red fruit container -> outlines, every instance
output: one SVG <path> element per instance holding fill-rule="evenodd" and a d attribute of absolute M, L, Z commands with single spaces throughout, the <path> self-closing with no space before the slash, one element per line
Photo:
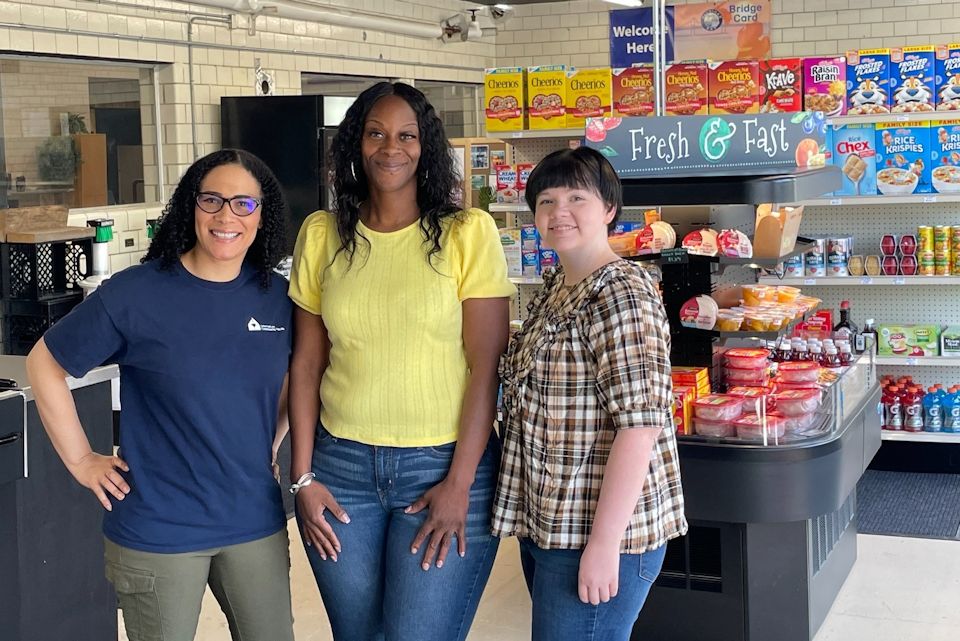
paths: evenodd
<path fill-rule="evenodd" d="M 894 256 L 896 253 L 898 244 L 896 235 L 887 234 L 882 237 L 880 245 L 882 254 L 886 256 Z"/>
<path fill-rule="evenodd" d="M 889 276 L 896 276 L 899 272 L 899 261 L 897 257 L 893 255 L 885 255 L 882 260 L 882 270 L 884 275 Z"/>
<path fill-rule="evenodd" d="M 900 274 L 907 276 L 917 275 L 918 267 L 917 257 L 913 255 L 905 255 L 900 258 Z"/>
<path fill-rule="evenodd" d="M 917 249 L 917 239 L 915 235 L 909 234 L 911 235 L 904 235 L 900 238 L 899 247 L 902 256 L 915 256 Z"/>

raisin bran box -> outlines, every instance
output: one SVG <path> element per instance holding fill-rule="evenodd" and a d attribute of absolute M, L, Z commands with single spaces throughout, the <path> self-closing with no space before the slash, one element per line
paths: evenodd
<path fill-rule="evenodd" d="M 936 62 L 935 82 L 937 89 L 937 97 L 936 110 L 941 111 L 960 111 L 960 43 L 953 43 L 937 47 L 935 52 Z"/>
<path fill-rule="evenodd" d="M 755 60 L 736 60 L 709 63 L 709 84 L 708 89 L 710 114 L 738 114 L 759 112 L 759 63 Z"/>
<path fill-rule="evenodd" d="M 832 57 L 808 57 L 803 59 L 803 76 L 804 110 L 809 111 L 820 111 L 830 116 L 846 114 L 846 59 L 843 55 Z"/>
<path fill-rule="evenodd" d="M 931 156 L 930 129 L 927 122 L 907 122 L 899 123 L 876 123 L 877 173 L 877 188 L 879 193 L 885 195 L 904 195 L 914 193 L 928 193 L 932 192 L 931 177 Z"/>
<path fill-rule="evenodd" d="M 936 97 L 935 72 L 935 48 L 931 46 L 913 46 L 891 50 L 891 70 L 890 79 L 891 101 L 891 112 L 902 113 L 931 112 L 935 110 Z"/>
<path fill-rule="evenodd" d="M 688 115 L 704 115 L 708 113 L 709 95 L 708 65 L 703 62 L 669 64 L 665 71 L 665 115 L 681 116 Z"/>
<path fill-rule="evenodd" d="M 802 107 L 802 62 L 800 58 L 760 60 L 759 67 L 760 113 L 799 112 Z"/>
<path fill-rule="evenodd" d="M 614 117 L 647 116 L 654 112 L 655 104 L 654 70 L 652 65 L 638 65 L 633 67 L 612 69 L 611 75 L 613 102 L 613 113 Z"/>
<path fill-rule="evenodd" d="M 890 87 L 891 49 L 864 49 L 847 51 L 847 113 L 853 115 L 862 115 L 890 113 Z"/>
<path fill-rule="evenodd" d="M 930 125 L 930 138 L 933 157 L 931 174 L 933 191 L 943 193 L 955 193 L 960 192 L 960 119 L 954 120 L 932 121 Z"/>
<path fill-rule="evenodd" d="M 877 195 L 876 175 L 876 131 L 873 124 L 860 125 L 853 124 L 834 128 L 832 139 L 833 153 L 833 164 L 842 170 L 842 186 L 833 194 L 841 196 Z"/>

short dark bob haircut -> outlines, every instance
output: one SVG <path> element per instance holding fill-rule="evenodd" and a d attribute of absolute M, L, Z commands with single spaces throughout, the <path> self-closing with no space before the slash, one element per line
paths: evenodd
<path fill-rule="evenodd" d="M 599 196 L 607 208 L 616 207 L 616 213 L 608 228 L 612 230 L 622 214 L 623 205 L 622 188 L 619 178 L 609 161 L 600 153 L 592 148 L 582 146 L 576 149 L 564 149 L 551 153 L 539 162 L 529 176 L 525 197 L 530 210 L 535 212 L 537 199 L 540 193 L 546 190 L 555 188 L 582 189 L 593 192 Z"/>
<path fill-rule="evenodd" d="M 159 259 L 161 269 L 172 270 L 182 256 L 196 245 L 195 216 L 196 200 L 203 179 L 216 167 L 231 164 L 239 165 L 248 171 L 259 183 L 262 199 L 260 211 L 261 226 L 253 243 L 248 250 L 244 262 L 257 269 L 261 287 L 269 288 L 271 280 L 271 272 L 285 256 L 287 207 L 281 186 L 272 172 L 262 160 L 247 151 L 234 149 L 221 149 L 201 158 L 189 167 L 181 179 L 163 212 L 153 239 L 142 262 Z"/>

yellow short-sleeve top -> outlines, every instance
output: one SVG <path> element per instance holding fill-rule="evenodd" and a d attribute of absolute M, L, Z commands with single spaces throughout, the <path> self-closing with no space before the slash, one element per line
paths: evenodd
<path fill-rule="evenodd" d="M 485 211 L 470 209 L 442 221 L 441 250 L 428 263 L 425 237 L 418 222 L 390 233 L 376 232 L 359 223 L 358 229 L 371 245 L 358 238 L 352 266 L 344 252 L 337 253 L 340 243 L 334 215 L 322 210 L 309 215 L 300 230 L 295 249 L 289 289 L 291 300 L 306 311 L 322 316 L 331 341 L 330 359 L 320 385 L 321 422 L 332 435 L 372 445 L 411 447 L 445 444 L 456 440 L 468 371 L 462 336 L 462 302 L 466 299 L 508 297 L 516 291 L 507 278 L 507 267 L 495 222 Z"/>

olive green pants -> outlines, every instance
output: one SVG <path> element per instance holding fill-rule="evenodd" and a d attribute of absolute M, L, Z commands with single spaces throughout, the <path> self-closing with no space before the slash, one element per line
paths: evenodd
<path fill-rule="evenodd" d="M 106 577 L 112 582 L 117 593 L 129 641 L 194 641 L 205 590 L 208 584 L 226 616 L 233 641 L 293 641 L 289 572 L 290 567 L 287 530 L 283 529 L 276 534 L 251 542 L 196 552 L 169 554 L 143 552 L 126 548 L 105 539 Z"/>

